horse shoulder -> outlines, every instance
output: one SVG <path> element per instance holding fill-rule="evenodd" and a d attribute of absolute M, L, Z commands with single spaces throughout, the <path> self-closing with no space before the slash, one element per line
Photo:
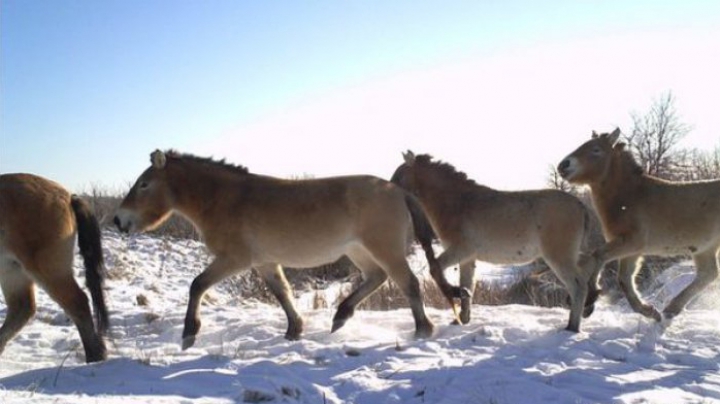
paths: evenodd
<path fill-rule="evenodd" d="M 618 237 L 631 235 L 639 231 L 641 226 L 638 215 L 643 209 L 639 207 L 636 199 L 633 203 L 633 198 L 628 198 L 628 195 L 620 196 L 609 198 L 593 193 L 593 204 L 598 214 L 606 239 L 611 240 Z"/>

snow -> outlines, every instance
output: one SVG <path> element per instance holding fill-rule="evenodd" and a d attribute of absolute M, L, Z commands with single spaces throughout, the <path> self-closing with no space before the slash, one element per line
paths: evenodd
<path fill-rule="evenodd" d="M 437 328 L 433 339 L 413 341 L 414 326 L 409 309 L 389 311 L 360 311 L 337 333 L 329 334 L 334 308 L 312 309 L 313 297 L 299 296 L 297 302 L 307 324 L 303 340 L 291 342 L 284 339 L 286 319 L 278 305 L 240 299 L 231 282 L 224 283 L 212 289 L 201 308 L 203 323 L 195 346 L 184 352 L 179 347 L 190 282 L 210 260 L 201 244 L 190 241 L 171 241 L 140 235 L 125 239 L 110 231 L 104 235 L 107 265 L 111 276 L 107 283 L 112 325 L 108 342 L 110 357 L 103 363 L 85 364 L 77 332 L 54 302 L 38 291 L 38 314 L 7 347 L 0 359 L 0 403 L 235 403 L 489 403 L 720 403 L 720 317 L 717 283 L 670 324 L 655 324 L 632 312 L 625 303 L 612 306 L 602 301 L 577 335 L 563 331 L 568 311 L 516 305 L 475 307 L 470 325 L 452 327 L 450 310 L 427 309 Z M 692 278 L 692 265 L 688 261 L 667 270 L 650 299 L 662 306 Z M 341 287 L 334 285 L 321 292 L 330 300 L 338 297 Z M 422 266 L 422 258 L 412 256 L 411 265 Z M 2 303 L 0 317 L 7 313 Z"/>

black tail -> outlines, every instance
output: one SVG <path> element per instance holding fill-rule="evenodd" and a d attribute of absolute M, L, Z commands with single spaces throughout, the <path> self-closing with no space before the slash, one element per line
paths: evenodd
<path fill-rule="evenodd" d="M 431 275 L 451 306 L 454 307 L 454 297 L 461 297 L 465 295 L 461 288 L 452 286 L 446 279 L 444 275 L 444 270 L 436 259 L 432 244 L 437 237 L 420 203 L 414 195 L 405 192 L 405 201 L 412 218 L 415 236 L 423 249 L 429 265 Z"/>
<path fill-rule="evenodd" d="M 86 285 L 91 294 L 93 305 L 97 330 L 99 334 L 104 335 L 109 326 L 109 318 L 104 296 L 103 288 L 105 276 L 105 271 L 103 254 L 101 242 L 101 233 L 98 221 L 90 209 L 87 203 L 74 194 L 72 197 L 71 204 L 75 214 L 78 231 L 78 241 L 79 249 L 84 261 L 84 265 L 86 269 Z"/>
<path fill-rule="evenodd" d="M 596 262 L 596 258 L 592 254 L 595 247 L 592 240 L 593 222 L 593 215 L 588 206 L 581 202 L 584 209 L 584 233 L 582 246 L 581 250 L 585 250 L 580 254 L 581 260 L 586 260 L 586 265 L 591 265 L 592 270 L 588 282 L 588 292 L 585 303 L 583 317 L 588 318 L 592 313 L 596 302 L 601 292 L 599 285 L 598 286 L 600 274 L 604 266 L 602 262 Z"/>
<path fill-rule="evenodd" d="M 432 244 L 436 237 L 435 233 L 420 203 L 415 196 L 406 192 L 405 195 L 405 200 L 412 219 L 415 237 L 420 244 L 424 251 L 430 265 L 436 261 L 436 259 L 432 245 Z"/>

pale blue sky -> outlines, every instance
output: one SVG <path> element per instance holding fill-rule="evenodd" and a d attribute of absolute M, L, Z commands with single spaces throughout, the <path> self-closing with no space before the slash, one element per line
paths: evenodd
<path fill-rule="evenodd" d="M 159 147 L 224 158 L 257 172 L 283 176 L 367 173 L 389 177 L 405 149 L 431 153 L 458 166 L 480 181 L 499 187 L 541 186 L 547 167 L 575 147 L 592 130 L 608 130 L 613 125 L 627 125 L 631 109 L 644 110 L 662 91 L 674 90 L 682 117 L 696 128 L 686 146 L 708 148 L 718 143 L 720 1 L 363 1 L 307 2 L 249 1 L 1 1 L 1 71 L 0 172 L 31 172 L 52 178 L 79 192 L 95 184 L 114 189 L 133 181 L 148 164 L 148 153 Z"/>

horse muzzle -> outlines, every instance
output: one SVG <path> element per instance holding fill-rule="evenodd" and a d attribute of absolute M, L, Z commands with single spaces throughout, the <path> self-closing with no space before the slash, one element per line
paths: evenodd
<path fill-rule="evenodd" d="M 130 233 L 134 228 L 133 224 L 132 215 L 128 214 L 124 211 L 120 211 L 113 217 L 113 222 L 120 232 L 125 233 Z"/>
<path fill-rule="evenodd" d="M 576 170 L 576 166 L 572 158 L 566 158 L 557 166 L 557 170 L 560 175 L 563 179 L 568 180 L 575 174 Z"/>

